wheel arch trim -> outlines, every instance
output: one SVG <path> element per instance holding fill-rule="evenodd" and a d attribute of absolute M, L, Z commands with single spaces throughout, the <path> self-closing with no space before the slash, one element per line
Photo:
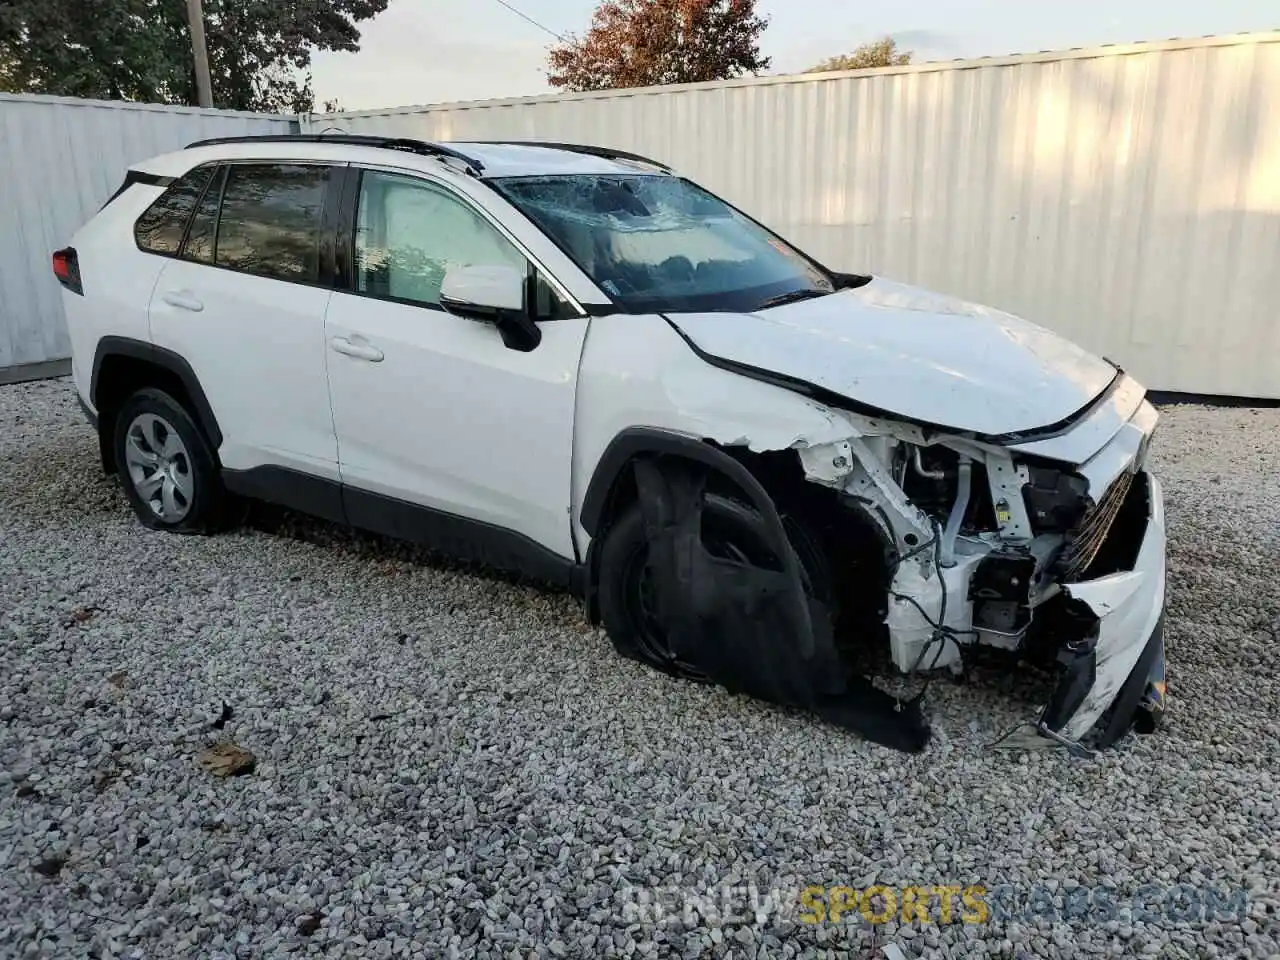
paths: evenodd
<path fill-rule="evenodd" d="M 626 428 L 614 437 L 597 463 L 583 499 L 580 522 L 592 538 L 588 548 L 586 598 L 588 616 L 594 623 L 598 618 L 599 534 L 616 482 L 636 458 L 670 456 L 699 463 L 719 472 L 741 489 L 763 520 L 770 548 L 782 562 L 799 622 L 809 631 L 809 644 L 813 642 L 799 559 L 786 533 L 776 503 L 762 483 L 748 467 L 711 442 L 690 435 L 652 427 Z"/>
<path fill-rule="evenodd" d="M 584 592 L 590 619 L 595 620 L 597 613 L 595 602 L 600 535 L 608 507 L 617 482 L 637 457 L 670 455 L 701 463 L 721 473 L 741 489 L 764 520 L 771 545 L 798 583 L 798 562 L 791 548 L 775 503 L 761 482 L 746 466 L 712 443 L 690 435 L 655 427 L 631 427 L 619 432 L 609 444 L 596 464 L 584 496 L 579 518 L 582 526 L 591 537 L 586 564 Z"/>
<path fill-rule="evenodd" d="M 126 337 L 108 336 L 100 338 L 95 352 L 90 383 L 90 402 L 101 415 L 102 409 L 99 400 L 100 372 L 105 361 L 112 357 L 124 357 L 145 362 L 171 373 L 181 382 L 189 397 L 194 408 L 191 412 L 199 426 L 204 430 L 215 452 L 222 445 L 223 436 L 212 409 L 194 371 L 186 359 L 175 352 L 148 342 Z"/>
<path fill-rule="evenodd" d="M 584 495 L 580 515 L 581 525 L 594 540 L 600 531 L 612 492 L 630 463 L 639 456 L 672 455 L 695 461 L 718 470 L 739 486 L 763 515 L 776 514 L 776 507 L 760 482 L 744 465 L 713 444 L 690 435 L 655 427 L 630 427 L 618 433 L 608 445 L 596 465 Z"/>

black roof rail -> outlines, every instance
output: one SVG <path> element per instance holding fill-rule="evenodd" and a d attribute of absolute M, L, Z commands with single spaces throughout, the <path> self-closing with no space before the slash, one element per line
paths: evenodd
<path fill-rule="evenodd" d="M 464 163 L 472 174 L 477 176 L 483 172 L 483 163 L 447 146 L 415 139 L 368 135 L 340 134 L 277 134 L 273 135 L 253 135 L 204 139 L 187 144 L 186 149 L 227 144 L 287 142 L 298 143 L 323 143 L 380 148 L 450 158 Z"/>
<path fill-rule="evenodd" d="M 539 147 L 560 150 L 607 159 L 616 159 L 642 163 L 670 173 L 673 168 L 663 163 L 637 154 L 611 148 L 551 141 L 529 140 L 476 140 L 472 141 L 454 141 L 460 143 L 465 143 Z"/>

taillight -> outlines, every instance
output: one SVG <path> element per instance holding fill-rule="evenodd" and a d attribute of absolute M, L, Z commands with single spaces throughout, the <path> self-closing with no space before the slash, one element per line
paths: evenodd
<path fill-rule="evenodd" d="M 52 254 L 52 266 L 55 276 L 64 287 L 77 294 L 83 295 L 83 291 L 78 263 L 78 256 L 76 250 L 70 246 L 57 251 Z"/>

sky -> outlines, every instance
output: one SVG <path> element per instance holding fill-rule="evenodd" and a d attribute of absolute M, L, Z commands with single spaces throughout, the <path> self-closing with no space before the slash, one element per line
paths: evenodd
<path fill-rule="evenodd" d="M 1270 0 L 894 0 L 758 0 L 758 10 L 770 20 L 761 40 L 762 51 L 773 59 L 770 73 L 797 73 L 823 59 L 888 34 L 919 61 L 1001 55 L 1139 41 L 1280 29 L 1280 4 Z M 556 39 L 494 0 L 391 0 L 387 11 L 362 25 L 362 49 L 357 53 L 317 53 L 314 58 L 314 87 L 317 105 L 335 97 L 346 110 L 543 94 L 551 92 L 545 77 L 546 51 Z M 584 33 L 597 0 L 507 0 L 511 5 L 556 34 Z"/>

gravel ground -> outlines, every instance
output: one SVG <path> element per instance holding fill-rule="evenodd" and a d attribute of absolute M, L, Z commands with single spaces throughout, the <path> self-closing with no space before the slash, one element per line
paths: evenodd
<path fill-rule="evenodd" d="M 1280 410 L 1168 408 L 1156 447 L 1172 532 L 1168 643 L 1172 708 L 1165 730 L 1087 762 L 1057 753 L 986 749 L 1032 707 L 1020 685 L 934 683 L 926 701 L 937 735 L 924 755 L 906 757 L 785 710 L 661 676 L 618 658 L 571 599 L 440 563 L 409 549 L 287 515 L 215 539 L 149 534 L 133 521 L 121 492 L 97 470 L 95 443 L 65 380 L 0 388 L 0 955 L 14 956 L 641 956 L 880 956 L 888 943 L 910 956 L 1274 956 L 1280 953 L 1280 833 L 1275 829 L 1280 691 L 1273 659 L 1280 628 Z M 983 884 L 991 909 L 986 923 L 927 923 L 804 922 L 801 888 Z M 198 764 L 202 749 L 231 741 L 257 756 L 251 774 L 219 779 Z M 1225 902 L 1202 907 L 1209 888 Z"/>

